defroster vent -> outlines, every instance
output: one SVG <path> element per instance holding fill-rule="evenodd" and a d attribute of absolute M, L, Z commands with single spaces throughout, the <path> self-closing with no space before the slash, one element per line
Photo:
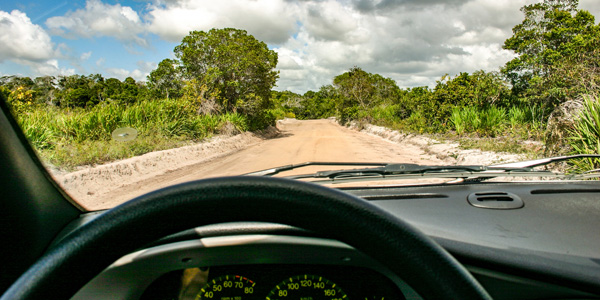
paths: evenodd
<path fill-rule="evenodd" d="M 520 197 L 512 193 L 508 192 L 503 192 L 489 191 L 487 192 L 479 192 L 471 193 L 467 198 L 468 202 L 474 207 L 491 209 L 516 209 L 524 207 L 524 203 Z"/>

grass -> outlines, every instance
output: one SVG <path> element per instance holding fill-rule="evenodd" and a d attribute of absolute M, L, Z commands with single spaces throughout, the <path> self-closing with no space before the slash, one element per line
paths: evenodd
<path fill-rule="evenodd" d="M 538 158 L 542 155 L 544 147 L 541 142 L 532 140 L 528 142 L 517 136 L 512 136 L 489 137 L 480 137 L 472 136 L 474 137 L 463 136 L 459 137 L 455 136 L 446 136 L 446 139 L 457 141 L 460 144 L 461 148 L 468 149 L 479 149 L 483 151 L 502 152 L 518 154 L 524 154 L 529 158 L 533 159 Z"/>
<path fill-rule="evenodd" d="M 569 133 L 569 144 L 572 149 L 571 154 L 600 154 L 600 99 L 593 97 L 586 97 L 584 103 L 584 108 L 579 117 L 574 127 Z M 585 158 L 587 159 L 575 160 L 572 161 L 573 167 L 581 171 L 593 170 L 600 168 L 600 159 Z"/>
<path fill-rule="evenodd" d="M 542 142 L 544 138 L 545 126 L 545 117 L 539 107 L 535 106 L 512 107 L 508 109 L 500 107 L 491 106 L 483 109 L 474 107 L 455 107 L 452 111 L 447 123 L 439 128 L 431 128 L 437 125 L 427 120 L 421 111 L 415 110 L 405 119 L 398 118 L 399 112 L 398 107 L 388 106 L 383 107 L 376 107 L 371 110 L 371 114 L 374 124 L 388 127 L 392 129 L 419 134 L 426 132 L 434 132 L 436 138 L 458 142 L 464 149 L 480 149 L 484 151 L 504 152 L 522 154 L 532 158 L 539 157 L 544 149 Z"/>
<path fill-rule="evenodd" d="M 54 107 L 32 108 L 26 111 L 21 111 L 15 116 L 25 135 L 44 161 L 63 169 L 69 170 L 81 165 L 105 163 L 109 161 L 131 157 L 149 152 L 177 147 L 207 138 L 218 133 L 229 133 L 233 130 L 239 132 L 248 131 L 248 123 L 246 117 L 236 113 L 231 113 L 220 115 L 199 115 L 192 103 L 180 100 L 166 100 L 146 101 L 127 106 L 112 103 L 102 104 L 87 110 L 81 109 L 61 109 Z M 132 127 L 138 131 L 138 138 L 128 143 L 111 140 L 111 132 L 120 127 Z"/>

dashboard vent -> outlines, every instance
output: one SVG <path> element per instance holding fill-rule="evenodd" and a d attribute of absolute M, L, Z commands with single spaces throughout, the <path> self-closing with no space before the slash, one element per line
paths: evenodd
<path fill-rule="evenodd" d="M 555 194 L 574 193 L 600 193 L 600 189 L 591 189 L 587 188 L 585 189 L 543 189 L 533 190 L 532 189 L 531 194 Z"/>
<path fill-rule="evenodd" d="M 472 193 L 468 195 L 467 200 L 469 204 L 475 207 L 481 208 L 494 209 L 516 209 L 524 207 L 524 203 L 520 197 L 512 193 L 506 192 L 500 192 L 490 191 L 488 192 L 478 192 Z"/>
<path fill-rule="evenodd" d="M 361 196 L 363 199 L 371 201 L 378 200 L 404 200 L 417 199 L 444 198 L 448 198 L 448 196 L 444 194 L 430 193 L 416 193 L 414 194 L 401 194 L 379 195 L 373 195 Z"/>

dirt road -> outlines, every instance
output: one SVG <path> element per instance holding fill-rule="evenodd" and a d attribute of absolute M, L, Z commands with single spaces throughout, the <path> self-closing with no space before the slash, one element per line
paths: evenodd
<path fill-rule="evenodd" d="M 210 177 L 242 174 L 273 167 L 310 161 L 365 162 L 400 162 L 426 164 L 440 164 L 440 160 L 426 153 L 416 145 L 394 143 L 381 138 L 345 128 L 330 120 L 314 120 L 302 121 L 290 119 L 277 124 L 281 134 L 274 138 L 260 140 L 247 147 L 243 147 L 226 155 L 217 155 L 213 158 L 174 169 L 167 165 L 164 171 L 147 178 L 136 180 L 136 173 L 119 170 L 119 177 L 112 174 L 106 178 L 113 182 L 93 180 L 65 187 L 74 198 L 83 203 L 84 207 L 92 210 L 112 207 L 120 203 L 156 189 L 183 182 Z M 122 169 L 139 167 L 126 163 L 121 163 Z M 311 169 L 302 169 L 300 173 L 309 173 Z M 212 151 L 227 151 L 227 149 L 216 148 Z"/>

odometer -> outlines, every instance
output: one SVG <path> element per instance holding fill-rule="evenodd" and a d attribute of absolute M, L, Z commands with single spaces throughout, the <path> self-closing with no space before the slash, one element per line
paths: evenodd
<path fill-rule="evenodd" d="M 306 275 L 306 274 L 288 278 L 273 288 L 266 298 L 268 300 L 343 300 L 341 299 L 347 300 L 347 297 L 344 291 L 335 283 L 318 275 Z"/>
<path fill-rule="evenodd" d="M 255 282 L 245 277 L 237 275 L 225 275 L 214 279 L 209 282 L 202 288 L 200 290 L 195 299 L 198 300 L 202 299 L 205 300 L 243 300 L 251 297 L 254 293 Z"/>

